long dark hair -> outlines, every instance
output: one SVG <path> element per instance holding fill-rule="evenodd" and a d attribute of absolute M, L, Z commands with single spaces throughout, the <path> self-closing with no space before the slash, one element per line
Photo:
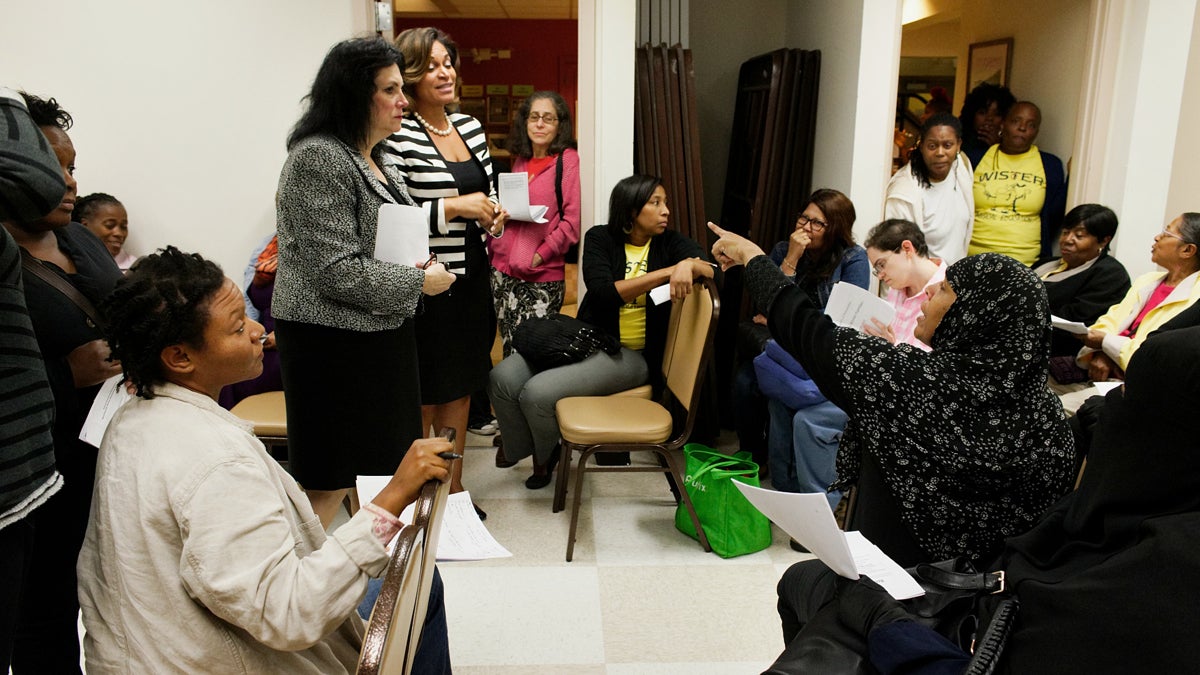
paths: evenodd
<path fill-rule="evenodd" d="M 556 136 L 551 142 L 547 151 L 547 155 L 556 155 L 568 148 L 577 148 L 569 107 L 563 98 L 556 91 L 542 90 L 533 93 L 523 101 L 514 120 L 507 141 L 507 148 L 513 155 L 528 159 L 532 157 L 533 153 L 531 141 L 528 135 L 527 122 L 533 103 L 539 100 L 550 100 L 555 109 L 555 113 L 558 119 Z"/>
<path fill-rule="evenodd" d="M 642 175 L 634 175 L 623 179 L 614 186 L 610 197 L 609 218 L 606 226 L 615 239 L 624 241 L 629 233 L 637 216 L 649 200 L 655 189 L 662 185 L 662 179 L 656 176 Z"/>
<path fill-rule="evenodd" d="M 319 69 L 309 94 L 305 97 L 309 106 L 288 136 L 287 147 L 289 151 L 300 141 L 312 135 L 330 134 L 355 148 L 366 141 L 370 127 L 371 103 L 375 90 L 375 77 L 380 69 L 395 65 L 404 71 L 404 59 L 400 52 L 386 41 L 379 38 L 356 38 L 337 43 L 327 54 Z"/>
<path fill-rule="evenodd" d="M 934 128 L 940 126 L 949 126 L 954 130 L 960 142 L 964 139 L 961 122 L 947 111 L 933 115 L 925 121 L 921 128 L 921 135 L 915 152 L 911 154 L 910 164 L 912 173 L 922 188 L 927 189 L 931 187 L 928 168 L 924 160 L 921 148 L 929 132 Z"/>
<path fill-rule="evenodd" d="M 832 189 L 817 189 L 810 197 L 807 204 L 814 204 L 821 210 L 827 223 L 823 248 L 818 251 L 806 250 L 805 255 L 810 261 L 805 270 L 804 278 L 808 280 L 823 280 L 829 278 L 840 263 L 846 251 L 855 245 L 852 228 L 856 218 L 856 211 L 850 199 L 840 191 Z"/>

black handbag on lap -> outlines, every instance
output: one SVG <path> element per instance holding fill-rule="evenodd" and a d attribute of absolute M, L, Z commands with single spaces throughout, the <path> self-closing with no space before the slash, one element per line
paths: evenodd
<path fill-rule="evenodd" d="M 617 354 L 622 349 L 618 340 L 589 324 L 573 317 L 556 313 L 543 317 L 531 317 L 519 324 L 513 334 L 513 346 L 536 370 L 543 370 L 582 361 L 599 349 L 611 355 Z"/>

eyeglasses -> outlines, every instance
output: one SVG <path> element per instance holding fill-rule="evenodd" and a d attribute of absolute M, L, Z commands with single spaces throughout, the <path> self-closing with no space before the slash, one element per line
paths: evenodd
<path fill-rule="evenodd" d="M 552 125 L 558 123 L 558 117 L 550 113 L 529 113 L 526 118 L 528 122 L 535 123 L 540 120 L 548 125 Z"/>
<path fill-rule="evenodd" d="M 872 265 L 872 268 L 875 275 L 879 276 L 890 260 L 891 255 L 879 257 Z"/>
<path fill-rule="evenodd" d="M 1177 239 L 1186 244 L 1192 243 L 1182 236 L 1176 233 L 1170 231 L 1165 227 L 1160 231 L 1159 236 L 1169 236 Z"/>
<path fill-rule="evenodd" d="M 802 214 L 797 217 L 797 224 L 807 228 L 814 232 L 819 232 L 823 231 L 828 227 L 828 223 L 814 218 L 810 218 L 803 214 Z"/>

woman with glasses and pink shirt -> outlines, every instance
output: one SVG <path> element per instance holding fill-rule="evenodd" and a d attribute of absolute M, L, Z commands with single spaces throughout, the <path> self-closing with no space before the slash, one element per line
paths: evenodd
<path fill-rule="evenodd" d="M 1091 326 L 1087 334 L 1080 337 L 1085 345 L 1077 355 L 1077 365 L 1088 369 L 1090 380 L 1099 381 L 1122 377 L 1131 357 L 1147 336 L 1193 304 L 1200 296 L 1200 222 L 1200 213 L 1186 212 L 1172 221 L 1155 236 L 1151 251 L 1151 261 L 1166 270 L 1150 272 L 1136 279 L 1122 301 L 1112 307 Z"/>
<path fill-rule="evenodd" d="M 576 147 L 570 110 L 561 96 L 554 91 L 538 91 L 528 97 L 521 105 L 508 138 L 508 149 L 513 157 L 512 172 L 527 174 L 530 204 L 547 206 L 544 223 L 509 220 L 507 227 L 507 237 L 489 240 L 493 299 L 505 357 L 512 353 L 512 333 L 524 319 L 559 312 L 562 306 L 565 292 L 564 266 L 566 253 L 580 238 L 581 195 L 579 169 L 580 162 Z"/>

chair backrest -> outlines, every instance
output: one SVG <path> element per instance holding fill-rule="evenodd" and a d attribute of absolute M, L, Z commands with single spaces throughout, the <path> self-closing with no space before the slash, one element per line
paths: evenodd
<path fill-rule="evenodd" d="M 720 305 L 719 294 L 713 281 L 707 278 L 703 278 L 694 285 L 693 290 L 683 301 L 673 304 L 663 360 L 663 374 L 667 389 L 689 412 L 689 419 L 698 401 L 704 374 L 712 352 Z"/>
<path fill-rule="evenodd" d="M 438 543 L 450 487 L 449 482 L 431 480 L 424 485 L 414 507 L 414 522 L 401 530 L 387 570 L 383 585 L 371 615 L 357 669 L 358 675 L 389 675 L 410 673 L 428 608 L 429 589 L 434 571 Z"/>

